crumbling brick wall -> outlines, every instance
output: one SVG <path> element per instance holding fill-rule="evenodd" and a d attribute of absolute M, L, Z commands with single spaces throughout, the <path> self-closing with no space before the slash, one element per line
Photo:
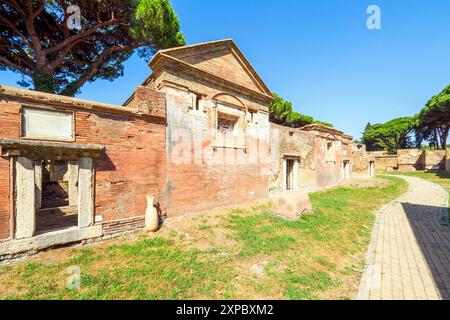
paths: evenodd
<path fill-rule="evenodd" d="M 369 176 L 369 168 L 370 162 L 374 162 L 375 160 L 375 156 L 369 154 L 366 150 L 366 146 L 362 144 L 354 144 L 353 147 L 353 163 L 352 172 L 353 176 L 358 177 L 365 177 Z"/>
<path fill-rule="evenodd" d="M 344 179 L 344 162 L 348 165 L 347 170 L 348 177 L 351 177 L 352 155 L 351 145 L 352 137 L 343 134 L 343 132 L 333 128 L 313 124 L 302 127 L 301 130 L 308 131 L 315 134 L 316 180 L 317 188 L 323 188 L 333 186 L 338 184 Z"/>
<path fill-rule="evenodd" d="M 444 170 L 445 168 L 445 164 L 446 150 L 426 150 L 424 151 L 425 155 L 425 169 L 435 169 Z"/>
<path fill-rule="evenodd" d="M 284 176 L 283 157 L 289 156 L 294 157 L 299 161 L 298 176 L 293 178 L 298 182 L 297 186 L 301 189 L 315 188 L 316 182 L 316 172 L 315 135 L 312 133 L 278 125 L 271 123 L 271 128 L 270 132 L 271 136 L 270 144 L 271 154 L 271 172 L 269 188 L 270 193 L 277 193 L 285 190 L 284 181 Z"/>
<path fill-rule="evenodd" d="M 397 151 L 398 163 L 398 167 L 399 171 L 408 171 L 425 170 L 425 154 L 422 150 L 416 149 L 401 149 Z"/>
<path fill-rule="evenodd" d="M 394 169 L 398 169 L 398 157 L 395 155 L 375 155 L 375 169 L 377 170 L 384 171 Z"/>

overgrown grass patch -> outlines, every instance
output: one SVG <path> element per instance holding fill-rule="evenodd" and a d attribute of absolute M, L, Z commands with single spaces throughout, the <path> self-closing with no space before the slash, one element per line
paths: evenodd
<path fill-rule="evenodd" d="M 212 222 L 208 219 L 188 220 L 195 224 L 190 230 L 192 239 L 186 239 L 174 231 L 161 232 L 156 236 L 139 236 L 132 240 L 128 239 L 117 240 L 88 247 L 59 249 L 33 258 L 28 261 L 6 266 L 0 266 L 0 298 L 5 299 L 255 299 L 317 299 L 348 298 L 355 293 L 352 285 L 359 282 L 359 268 L 366 252 L 375 212 L 381 205 L 396 198 L 408 188 L 402 179 L 388 177 L 390 183 L 368 188 L 340 187 L 310 195 L 315 212 L 305 214 L 297 221 L 288 221 L 272 215 L 270 203 L 247 208 L 237 208 L 230 210 Z M 225 234 L 217 239 L 231 239 L 231 245 L 225 247 L 219 243 L 206 249 L 196 249 L 196 239 L 211 238 L 219 230 Z M 79 290 L 68 289 L 66 284 L 69 266 L 78 266 L 81 271 L 81 285 Z M 263 275 L 256 275 L 252 270 L 253 265 L 263 265 Z M 66 254 L 58 259 L 46 259 L 62 252 Z"/>

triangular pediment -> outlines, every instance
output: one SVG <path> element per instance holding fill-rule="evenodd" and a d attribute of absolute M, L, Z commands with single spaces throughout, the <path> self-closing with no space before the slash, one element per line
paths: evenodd
<path fill-rule="evenodd" d="M 271 96 L 271 92 L 264 83 L 246 58 L 232 40 L 217 41 L 165 50 L 161 50 L 160 53 L 177 59 L 196 68 L 215 75 L 234 83 L 260 93 Z"/>

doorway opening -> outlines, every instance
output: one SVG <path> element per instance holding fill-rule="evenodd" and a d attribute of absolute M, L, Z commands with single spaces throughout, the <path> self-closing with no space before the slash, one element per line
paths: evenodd
<path fill-rule="evenodd" d="M 370 161 L 369 164 L 369 177 L 373 177 L 375 174 L 375 163 L 374 161 Z"/>
<path fill-rule="evenodd" d="M 73 227 L 78 225 L 78 161 L 41 160 L 35 162 L 36 205 L 36 234 L 40 234 L 52 231 Z"/>
<path fill-rule="evenodd" d="M 294 172 L 295 160 L 291 159 L 286 159 L 286 190 L 294 190 Z"/>
<path fill-rule="evenodd" d="M 349 179 L 350 175 L 350 162 L 348 160 L 344 160 L 343 165 L 343 179 L 345 179 L 345 180 Z"/>

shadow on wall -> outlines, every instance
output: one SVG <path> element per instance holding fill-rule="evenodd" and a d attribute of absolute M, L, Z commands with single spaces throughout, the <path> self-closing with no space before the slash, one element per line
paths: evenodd
<path fill-rule="evenodd" d="M 450 226 L 443 224 L 443 222 L 448 223 L 448 214 L 449 212 L 447 207 L 441 207 L 421 205 L 406 203 L 402 203 L 405 212 L 415 236 L 417 242 L 425 259 L 434 281 L 443 299 L 450 300 Z"/>

